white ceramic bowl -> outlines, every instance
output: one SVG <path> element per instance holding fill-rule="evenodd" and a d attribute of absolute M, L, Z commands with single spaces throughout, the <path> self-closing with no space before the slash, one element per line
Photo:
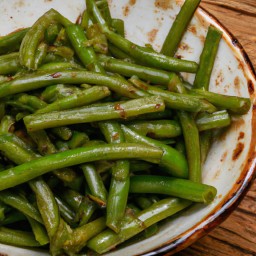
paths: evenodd
<path fill-rule="evenodd" d="M 112 256 L 128 256 L 145 254 L 150 255 L 166 252 L 174 253 L 186 247 L 208 232 L 226 218 L 242 197 L 253 178 L 256 161 L 255 156 L 256 126 L 255 88 L 256 84 L 253 68 L 245 52 L 235 38 L 214 18 L 202 9 L 198 9 L 184 37 L 177 55 L 186 59 L 198 61 L 209 24 L 213 24 L 224 32 L 211 78 L 210 90 L 219 93 L 248 97 L 252 98 L 252 107 L 247 115 L 234 117 L 231 126 L 213 145 L 203 169 L 203 182 L 215 186 L 218 191 L 218 195 L 212 204 L 205 206 L 197 204 L 164 225 L 158 234 L 141 242 L 108 254 Z M 123 0 L 109 0 L 113 17 L 123 18 L 125 22 L 126 36 L 132 41 L 141 45 L 148 43 L 152 44 L 155 49 L 159 50 L 170 27 L 183 1 Z M 18 28 L 30 26 L 36 19 L 50 8 L 54 8 L 74 22 L 85 7 L 84 0 L 39 0 L 35 1 L 25 0 L 1 0 L 0 5 L 1 12 L 0 21 L 0 34 L 4 35 Z M 43 252 L 37 252 L 5 245 L 0 245 L 0 252 L 3 254 L 20 256 L 21 255 L 48 255 Z M 193 82 L 194 75 L 183 74 L 188 81 Z"/>

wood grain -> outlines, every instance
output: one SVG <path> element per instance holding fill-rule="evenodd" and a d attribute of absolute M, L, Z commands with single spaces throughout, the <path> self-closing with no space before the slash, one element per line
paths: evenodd
<path fill-rule="evenodd" d="M 256 181 L 254 181 L 253 185 L 243 200 L 235 211 L 217 228 L 188 248 L 179 253 L 175 254 L 178 256 L 242 256 L 256 256 Z M 256 67 L 256 0 L 202 0 L 201 6 L 212 14 L 237 38 L 244 48 L 252 62 L 255 69 Z"/>

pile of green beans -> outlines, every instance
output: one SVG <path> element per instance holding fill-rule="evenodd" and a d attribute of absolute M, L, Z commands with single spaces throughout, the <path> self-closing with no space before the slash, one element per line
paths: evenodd
<path fill-rule="evenodd" d="M 14 32 L 0 38 L 0 182 L 0 243 L 23 247 L 40 247 L 55 256 L 97 253 L 101 254 L 154 235 L 158 232 L 163 220 L 185 209 L 194 203 L 209 204 L 216 198 L 217 190 L 212 185 L 202 183 L 202 168 L 215 134 L 232 123 L 232 114 L 247 114 L 251 105 L 250 99 L 233 96 L 221 95 L 208 91 L 211 74 L 222 32 L 210 25 L 199 63 L 174 57 L 178 46 L 200 1 L 196 0 L 186 0 L 169 31 L 160 53 L 147 46 L 136 45 L 124 37 L 125 26 L 122 20 L 112 18 L 106 0 L 86 0 L 87 8 L 75 25 L 53 8 L 41 16 L 31 27 Z M 196 73 L 194 86 L 183 80 L 180 72 Z"/>

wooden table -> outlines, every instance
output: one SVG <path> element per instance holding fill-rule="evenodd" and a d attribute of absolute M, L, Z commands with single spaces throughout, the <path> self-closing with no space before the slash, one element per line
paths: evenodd
<path fill-rule="evenodd" d="M 198 241 L 190 247 L 179 253 L 176 255 L 183 256 L 246 256 L 256 256 L 256 179 L 251 188 L 237 209 L 220 226 Z M 254 66 L 256 69 L 256 0 L 202 0 L 201 6 L 207 10 L 217 18 L 218 18 L 221 23 L 235 35 L 246 51 Z"/>

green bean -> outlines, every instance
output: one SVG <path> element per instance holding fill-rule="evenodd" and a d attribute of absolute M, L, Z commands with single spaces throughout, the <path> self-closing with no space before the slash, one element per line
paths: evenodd
<path fill-rule="evenodd" d="M 183 94 L 172 92 L 158 88 L 155 86 L 151 86 L 139 80 L 135 77 L 133 77 L 129 80 L 132 81 L 134 85 L 141 89 L 143 89 L 148 93 L 155 95 L 161 96 L 164 99 L 166 106 L 172 109 L 189 111 L 190 112 L 198 112 L 203 111 L 212 112 L 216 111 L 216 108 L 211 104 L 195 96 L 187 94 Z"/>
<path fill-rule="evenodd" d="M 42 42 L 43 43 L 40 43 L 35 53 L 34 63 L 35 69 L 39 69 L 38 68 L 42 63 L 47 54 L 48 46 L 46 43 Z"/>
<path fill-rule="evenodd" d="M 44 227 L 39 223 L 30 217 L 28 215 L 27 218 L 29 222 L 35 237 L 36 241 L 37 241 L 41 244 L 39 245 L 44 245 L 49 243 L 49 239 L 47 235 Z"/>
<path fill-rule="evenodd" d="M 0 242 L 6 244 L 17 246 L 26 247 L 38 247 L 42 245 L 37 241 L 35 239 L 33 233 L 24 231 L 15 230 L 3 227 L 0 227 Z"/>
<path fill-rule="evenodd" d="M 181 135 L 181 128 L 178 122 L 173 120 L 148 120 L 146 121 L 140 120 L 136 121 L 131 121 L 126 123 L 127 127 L 128 127 L 145 136 L 148 136 L 156 139 L 169 138 L 177 137 L 177 136 Z"/>
<path fill-rule="evenodd" d="M 153 146 L 158 147 L 162 149 L 164 153 L 161 159 L 160 166 L 168 173 L 176 177 L 185 178 L 189 177 L 188 176 L 188 169 L 187 162 L 185 156 L 173 148 L 160 142 L 160 141 L 149 138 L 141 135 L 134 131 L 135 130 L 130 129 L 124 125 L 121 125 L 123 131 L 125 135 L 126 140 L 129 142 L 143 143 L 144 144 Z"/>
<path fill-rule="evenodd" d="M 105 103 L 94 104 L 74 109 L 67 110 L 63 110 L 58 112 L 54 112 L 41 114 L 37 114 L 31 115 L 24 117 L 24 122 L 28 131 L 35 131 L 39 129 L 43 129 L 73 124 L 80 123 L 84 123 L 107 120 L 114 119 L 124 119 L 142 114 L 156 112 L 164 110 L 165 106 L 162 99 L 158 96 L 149 96 L 151 97 L 146 97 L 127 101 L 123 102 Z"/>
<path fill-rule="evenodd" d="M 47 103 L 40 99 L 36 96 L 30 95 L 23 93 L 21 94 L 15 95 L 15 100 L 17 97 L 17 100 L 23 104 L 27 105 L 33 109 L 34 110 L 33 112 L 39 109 L 43 108 L 47 106 Z"/>
<path fill-rule="evenodd" d="M 0 56 L 0 75 L 9 75 L 17 73 L 21 67 L 19 63 L 19 54 L 18 52 L 14 52 L 4 55 Z"/>
<path fill-rule="evenodd" d="M 87 39 L 83 30 L 81 26 L 77 25 L 71 25 L 66 28 L 66 32 L 76 52 L 76 53 L 86 68 L 93 71 L 101 73 L 105 72 L 101 65 L 98 63 L 96 55 L 92 47 L 87 47 L 84 45 L 87 40 Z"/>
<path fill-rule="evenodd" d="M 10 190 L 0 191 L 0 200 L 6 204 L 9 205 L 18 210 L 26 215 L 27 215 L 34 219 L 40 223 L 43 223 L 41 216 L 37 209 L 31 204 L 22 196 L 18 195 L 13 191 Z"/>
<path fill-rule="evenodd" d="M 54 85 L 63 83 L 70 84 L 70 83 L 75 84 L 87 83 L 107 86 L 109 89 L 114 91 L 119 94 L 130 98 L 134 98 L 148 95 L 147 93 L 137 89 L 128 82 L 123 79 L 116 77 L 110 76 L 89 71 L 80 71 L 66 70 L 53 73 L 46 71 L 40 71 L 17 78 L 11 81 L 2 83 L 0 89 L 0 98 L 10 95 L 31 90 L 37 89 L 51 85 Z"/>
<path fill-rule="evenodd" d="M 186 153 L 185 143 L 183 138 L 179 138 L 176 142 L 175 146 L 176 150 L 185 155 Z"/>
<path fill-rule="evenodd" d="M 11 132 L 13 131 L 13 127 L 15 123 L 15 119 L 11 116 L 9 115 L 5 115 L 1 118 L 0 129 L 0 134 L 5 133 Z"/>
<path fill-rule="evenodd" d="M 221 110 L 223 111 L 219 111 L 212 113 L 200 113 L 196 118 L 196 123 L 199 131 L 201 131 L 218 128 L 229 126 L 231 122 L 231 120 L 230 116 L 226 110 Z"/>
<path fill-rule="evenodd" d="M 196 202 L 207 204 L 211 203 L 214 199 L 218 191 L 212 186 L 195 182 L 188 180 L 164 176 L 148 175 L 138 175 L 131 177 L 130 189 L 130 193 L 145 193 L 164 194 L 185 199 Z"/>
<path fill-rule="evenodd" d="M 0 137 L 0 148 L 4 155 L 17 164 L 25 163 L 23 162 L 25 161 L 29 161 L 38 156 L 33 152 L 31 148 L 27 146 L 28 145 L 16 136 L 12 134 L 1 134 Z"/>
<path fill-rule="evenodd" d="M 0 225 L 3 226 L 15 223 L 21 221 L 26 220 L 26 219 L 25 215 L 18 211 L 11 211 L 13 212 L 8 212 L 8 216 L 6 216 L 6 218 L 0 222 Z"/>
<path fill-rule="evenodd" d="M 172 198 L 167 198 L 169 199 L 164 199 L 154 204 L 150 207 L 144 210 L 137 214 L 137 218 L 134 217 L 128 218 L 128 220 L 122 222 L 121 228 L 119 233 L 115 233 L 113 230 L 108 229 L 97 235 L 87 242 L 87 246 L 91 249 L 101 254 L 110 250 L 114 248 L 119 244 L 123 242 L 133 236 L 139 233 L 150 226 L 159 221 L 172 215 L 189 206 L 192 203 L 186 200 Z"/>
<path fill-rule="evenodd" d="M 87 46 L 92 46 L 95 52 L 96 53 L 107 54 L 108 52 L 108 44 L 106 36 L 102 32 L 98 24 L 91 24 L 86 31 L 86 34 L 89 40 L 84 44 Z"/>
<path fill-rule="evenodd" d="M 200 148 L 199 133 L 199 132 L 193 116 L 190 114 L 184 111 L 179 111 L 178 114 L 179 119 L 181 124 L 184 138 L 186 147 L 186 153 L 188 161 L 189 177 L 190 180 L 197 182 L 201 182 L 202 175 L 201 172 Z"/>
<path fill-rule="evenodd" d="M 61 29 L 61 28 L 60 24 L 51 24 L 45 31 L 44 37 L 46 42 L 48 43 L 46 44 L 53 44 L 57 37 Z"/>
<path fill-rule="evenodd" d="M 112 56 L 118 59 L 125 60 L 129 62 L 134 63 L 135 61 L 130 55 L 124 52 L 117 47 L 110 43 L 108 45 L 108 50 L 110 51 L 111 55 Z"/>
<path fill-rule="evenodd" d="M 56 128 L 52 128 L 51 131 L 53 134 L 57 136 L 61 139 L 66 141 L 70 139 L 72 136 L 72 130 L 68 127 L 54 127 Z"/>
<path fill-rule="evenodd" d="M 75 221 L 75 212 L 62 200 L 57 196 L 55 196 L 55 200 L 58 206 L 61 217 L 66 221 L 69 225 L 74 226 L 75 222 L 74 219 Z"/>
<path fill-rule="evenodd" d="M 121 143 L 123 144 L 111 145 L 101 145 L 84 147 L 66 151 L 42 157 L 9 169 L 0 172 L 0 190 L 6 189 L 28 181 L 34 178 L 56 169 L 58 169 L 88 162 L 100 160 L 106 160 L 111 159 L 113 160 L 123 158 L 129 159 L 130 158 L 141 158 L 150 160 L 159 161 L 162 156 L 163 152 L 159 149 L 154 147 L 133 143 Z"/>
<path fill-rule="evenodd" d="M 122 220 L 124 216 L 128 198 L 129 186 L 130 182 L 129 177 L 130 163 L 126 160 L 120 160 L 115 162 L 114 166 L 112 168 L 112 173 L 108 199 L 107 202 L 107 210 L 106 225 L 110 228 L 116 232 L 120 231 L 121 220 Z M 104 135 L 108 143 L 120 143 L 125 142 L 125 138 L 121 126 L 116 122 L 110 121 L 108 122 L 103 122 L 99 123 L 100 130 Z"/>
<path fill-rule="evenodd" d="M 234 96 L 225 95 L 207 91 L 202 90 L 198 89 L 194 89 L 190 91 L 191 94 L 196 96 L 196 97 L 205 99 L 216 106 L 217 107 L 221 109 L 225 109 L 230 111 L 235 114 L 246 114 L 249 110 L 251 106 L 251 102 L 249 98 Z"/>
<path fill-rule="evenodd" d="M 124 76 L 131 77 L 135 75 L 139 77 L 139 78 L 148 82 L 159 84 L 168 85 L 172 80 L 174 76 L 177 76 L 173 73 L 172 73 L 164 71 L 154 68 L 147 67 L 129 62 L 120 60 L 102 55 L 99 55 L 99 60 L 101 64 L 106 70 L 111 72 L 120 74 Z"/>
<path fill-rule="evenodd" d="M 78 174 L 73 169 L 69 168 L 62 168 L 62 169 L 54 171 L 54 175 L 60 179 L 60 180 L 64 182 L 65 185 L 71 185 L 73 183 L 80 183 L 80 179 Z"/>
<path fill-rule="evenodd" d="M 139 197 L 135 197 L 135 201 L 138 206 L 142 209 L 145 209 L 150 207 L 153 203 L 150 199 L 151 198 L 140 196 Z"/>
<path fill-rule="evenodd" d="M 220 41 L 222 36 L 222 32 L 219 29 L 215 28 L 211 25 L 210 24 L 208 31 L 204 45 L 204 47 L 200 57 L 200 61 L 198 70 L 193 84 L 194 88 L 203 88 L 206 90 L 210 89 L 209 88 L 210 80 L 212 71 L 216 57 Z"/>
<path fill-rule="evenodd" d="M 27 69 L 31 70 L 36 69 L 35 62 L 35 54 L 39 44 L 41 40 L 44 36 L 44 34 L 47 28 L 57 20 L 61 22 L 64 25 L 68 25 L 72 22 L 69 21 L 60 14 L 55 10 L 51 9 L 38 19 L 28 31 L 24 37 L 22 41 L 22 43 L 20 47 L 20 61 L 21 65 L 26 67 Z"/>
<path fill-rule="evenodd" d="M 200 133 L 200 150 L 201 160 L 201 164 L 205 163 L 208 153 L 209 152 L 213 137 L 212 131 L 211 130 L 207 130 Z"/>
<path fill-rule="evenodd" d="M 85 69 L 82 66 L 72 61 L 65 62 L 63 61 L 58 61 L 54 62 L 51 62 L 42 64 L 42 65 L 37 69 L 43 71 L 47 71 L 47 70 L 52 72 L 55 71 L 55 72 L 65 70 L 81 69 Z"/>
<path fill-rule="evenodd" d="M 165 39 L 164 43 L 160 52 L 168 56 L 174 56 L 175 53 L 177 49 L 185 31 L 189 24 L 192 18 L 194 13 L 199 5 L 200 1 L 201 0 L 186 0 L 182 6 L 179 12 L 176 17 L 172 26 Z"/>
<path fill-rule="evenodd" d="M 51 103 L 59 99 L 72 95 L 72 94 L 81 92 L 81 89 L 76 86 L 63 84 L 58 84 L 54 85 L 51 85 L 45 88 L 43 92 L 41 93 L 40 98 L 45 101 L 49 103 Z"/>
<path fill-rule="evenodd" d="M 59 255 L 64 253 L 71 254 L 75 254 L 79 252 L 86 244 L 88 240 L 96 235 L 102 231 L 105 227 L 105 218 L 99 218 L 89 223 L 77 228 L 73 230 L 71 230 L 69 226 L 62 220 L 58 231 L 52 244 L 51 245 L 50 250 L 52 255 Z"/>
<path fill-rule="evenodd" d="M 87 30 L 89 26 L 90 21 L 89 14 L 87 9 L 85 9 L 82 14 L 81 17 L 80 26 L 85 30 Z"/>
<path fill-rule="evenodd" d="M 81 203 L 83 199 L 83 196 L 79 193 L 76 191 L 69 189 L 68 190 L 64 190 L 60 195 L 60 196 L 73 210 L 77 212 Z"/>
<path fill-rule="evenodd" d="M 71 95 L 58 100 L 42 108 L 35 113 L 48 113 L 53 111 L 57 111 L 69 109 L 82 106 L 89 105 L 89 104 L 104 98 L 110 95 L 110 92 L 108 88 L 103 86 L 94 86 L 90 88 L 82 91 L 78 93 L 71 94 Z"/>
<path fill-rule="evenodd" d="M 58 151 L 61 152 L 65 151 L 69 149 L 68 143 L 66 141 L 62 141 L 58 140 L 55 144 Z M 52 129 L 54 129 L 53 127 Z"/>
<path fill-rule="evenodd" d="M 111 22 L 111 26 L 115 31 L 115 32 L 123 37 L 125 36 L 125 34 L 124 21 L 120 19 L 113 18 Z"/>
<path fill-rule="evenodd" d="M 106 207 L 107 197 L 107 191 L 102 180 L 95 167 L 93 164 L 84 164 L 80 166 L 83 171 L 86 181 L 90 190 L 90 193 L 94 196 L 100 199 L 105 205 Z"/>
<path fill-rule="evenodd" d="M 48 234 L 49 238 L 52 239 L 52 238 L 57 231 L 60 220 L 58 206 L 51 190 L 47 184 L 41 178 L 37 178 L 29 183 L 29 184 L 31 188 L 34 192 L 36 196 L 36 199 L 38 207 Z"/>
<path fill-rule="evenodd" d="M 19 49 L 20 47 L 21 42 L 23 39 L 26 33 L 28 32 L 29 28 L 25 28 L 17 31 L 15 31 L 7 35 L 0 37 L 0 54 L 4 54 L 9 52 L 13 52 Z"/>
<path fill-rule="evenodd" d="M 98 7 L 101 12 L 102 15 L 106 21 L 108 25 L 111 25 L 112 23 L 112 19 L 108 3 L 106 0 L 100 0 L 96 2 L 96 3 Z"/>
<path fill-rule="evenodd" d="M 45 130 L 36 130 L 38 131 L 29 132 L 29 134 L 30 136 L 37 145 L 37 148 L 41 155 L 52 154 L 56 152 L 56 148 L 55 147 L 51 141 Z"/>
<path fill-rule="evenodd" d="M 68 46 L 64 46 L 60 45 L 62 46 L 49 46 L 48 48 L 48 52 L 50 53 L 54 53 L 56 55 L 61 57 L 65 60 L 69 61 L 74 62 L 74 50 L 72 49 Z"/>
<path fill-rule="evenodd" d="M 131 172 L 133 172 L 148 171 L 151 167 L 152 169 L 152 164 L 148 163 L 149 162 L 140 161 L 136 161 L 132 160 L 134 161 L 130 161 L 130 168 Z"/>
<path fill-rule="evenodd" d="M 85 143 L 89 141 L 89 138 L 87 134 L 83 132 L 73 131 L 72 138 L 67 142 L 70 149 L 72 149 L 83 146 Z"/>
<path fill-rule="evenodd" d="M 96 203 L 89 199 L 89 197 L 85 196 L 82 201 L 80 205 L 79 206 L 76 217 L 80 222 L 79 221 L 79 226 L 86 225 L 84 224 L 88 223 L 94 213 L 97 209 L 98 208 Z"/>

